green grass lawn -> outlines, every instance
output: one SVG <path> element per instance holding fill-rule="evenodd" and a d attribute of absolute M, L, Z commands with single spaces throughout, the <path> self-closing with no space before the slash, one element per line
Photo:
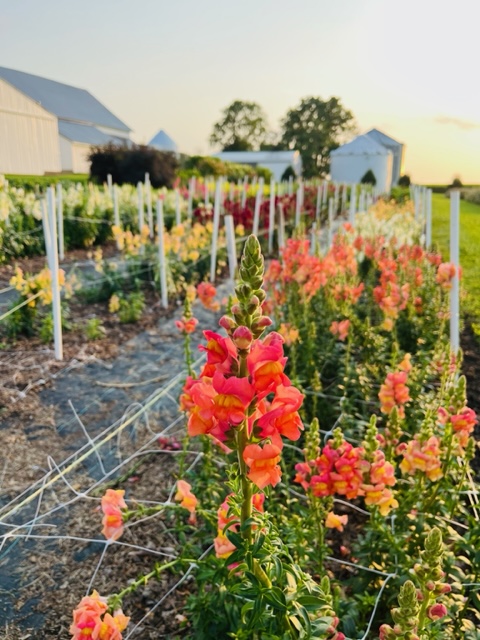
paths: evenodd
<path fill-rule="evenodd" d="M 460 207 L 460 261 L 463 271 L 463 279 L 462 286 L 466 293 L 466 299 L 464 303 L 464 310 L 475 318 L 478 323 L 480 319 L 480 205 L 478 205 L 461 200 Z M 442 194 L 432 194 L 432 242 L 441 253 L 446 262 L 449 258 L 449 224 L 450 200 Z"/>

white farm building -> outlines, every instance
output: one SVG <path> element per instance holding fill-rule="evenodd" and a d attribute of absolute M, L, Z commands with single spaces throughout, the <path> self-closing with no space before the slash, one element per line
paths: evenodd
<path fill-rule="evenodd" d="M 226 151 L 214 154 L 213 156 L 227 162 L 249 165 L 254 167 L 259 166 L 269 169 L 272 173 L 275 180 L 280 181 L 286 169 L 291 166 L 297 176 L 301 176 L 302 172 L 302 161 L 299 151 L 286 150 L 284 151 Z"/>
<path fill-rule="evenodd" d="M 0 67 L 0 173 L 42 175 L 46 173 L 71 172 L 76 173 L 89 173 L 88 155 L 92 146 L 112 142 L 118 144 L 129 144 L 131 130 L 92 95 L 88 91 L 20 71 Z"/>
<path fill-rule="evenodd" d="M 399 178 L 403 171 L 404 145 L 375 128 L 365 134 L 358 136 L 351 141 L 339 147 L 330 154 L 331 165 L 330 172 L 332 181 L 342 183 L 359 183 L 367 171 L 371 170 L 375 175 L 377 187 L 383 192 L 388 193 L 393 185 L 397 184 Z"/>

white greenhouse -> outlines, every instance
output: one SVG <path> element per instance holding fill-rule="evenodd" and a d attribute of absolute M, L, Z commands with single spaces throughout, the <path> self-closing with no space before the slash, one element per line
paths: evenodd
<path fill-rule="evenodd" d="M 88 91 L 20 71 L 0 67 L 0 173 L 41 175 L 60 172 L 89 173 L 88 156 L 92 146 L 112 142 L 119 144 L 130 144 L 130 128 L 115 116 Z"/>
<path fill-rule="evenodd" d="M 301 176 L 302 172 L 302 160 L 299 152 L 292 150 L 287 150 L 283 151 L 226 151 L 214 154 L 213 156 L 227 162 L 250 165 L 254 167 L 259 166 L 269 169 L 272 173 L 275 180 L 280 181 L 286 169 L 291 167 L 297 176 Z"/>
<path fill-rule="evenodd" d="M 178 147 L 174 140 L 162 129 L 157 132 L 157 134 L 149 141 L 148 145 L 160 151 L 164 151 L 176 153 L 178 152 Z"/>
<path fill-rule="evenodd" d="M 372 171 L 376 180 L 376 186 L 381 192 L 386 193 L 390 191 L 392 184 L 393 152 L 366 134 L 355 138 L 350 142 L 339 147 L 330 154 L 331 164 L 330 168 L 331 180 L 340 183 L 359 183 L 368 170 Z"/>

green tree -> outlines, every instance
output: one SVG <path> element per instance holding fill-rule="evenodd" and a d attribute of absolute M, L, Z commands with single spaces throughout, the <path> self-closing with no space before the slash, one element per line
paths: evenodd
<path fill-rule="evenodd" d="M 300 104 L 297 108 L 289 110 L 282 123 L 283 130 L 282 141 L 286 147 L 299 151 L 302 158 L 303 168 L 303 175 L 308 178 L 328 174 L 330 166 L 330 152 L 339 146 L 344 135 L 355 130 L 354 116 L 349 110 L 345 109 L 338 98 L 332 96 L 327 102 L 317 97 L 308 97 L 301 100 Z"/>
<path fill-rule="evenodd" d="M 221 119 L 214 125 L 210 140 L 211 145 L 220 145 L 224 151 L 239 151 L 252 150 L 258 148 L 264 140 L 267 132 L 267 124 L 266 117 L 260 105 L 254 102 L 247 102 L 236 100 L 223 110 Z"/>

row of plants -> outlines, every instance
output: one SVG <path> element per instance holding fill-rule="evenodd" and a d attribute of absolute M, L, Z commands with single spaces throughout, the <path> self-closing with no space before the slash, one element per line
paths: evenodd
<path fill-rule="evenodd" d="M 104 245 L 113 238 L 114 210 L 112 194 L 106 185 L 100 186 L 78 183 L 62 188 L 62 199 L 64 242 L 65 250 L 82 249 Z M 45 254 L 42 223 L 42 200 L 46 194 L 0 182 L 0 262 L 10 262 L 14 259 Z M 144 220 L 149 223 L 148 200 L 152 202 L 152 222 L 156 219 L 156 200 L 162 196 L 164 204 L 165 223 L 168 230 L 177 222 L 177 207 L 181 220 L 188 219 L 189 188 L 187 181 L 183 185 L 178 181 L 175 189 L 151 189 L 150 194 L 145 184 L 142 189 L 143 210 Z M 224 212 L 234 214 L 236 224 L 241 224 L 251 232 L 256 195 L 259 188 L 258 182 L 247 184 L 245 198 L 243 184 L 225 181 L 223 185 Z M 120 227 L 139 234 L 139 201 L 138 188 L 127 183 L 118 188 L 118 206 Z M 211 177 L 196 179 L 192 202 L 192 209 L 195 219 L 200 221 L 213 215 L 213 205 L 215 190 L 215 178 Z M 276 204 L 282 204 L 286 221 L 295 219 L 296 199 L 295 193 L 288 194 L 287 185 L 283 182 L 279 193 L 277 187 Z M 317 184 L 306 182 L 302 212 L 311 219 L 315 219 Z M 263 200 L 260 216 L 260 230 L 268 228 L 270 187 L 267 181 L 263 187 Z M 329 197 L 337 196 L 337 210 L 341 209 L 341 194 L 331 183 L 328 192 Z M 328 214 L 323 200 L 322 219 Z"/>
<path fill-rule="evenodd" d="M 419 245 L 420 233 L 408 202 L 402 210 L 381 202 L 352 227 L 346 224 L 326 253 L 311 252 L 309 241 L 299 230 L 265 272 L 259 241 L 251 235 L 246 242 L 235 293 L 220 321 L 221 333 L 204 326 L 206 363 L 198 373 L 192 370 L 191 336 L 197 324 L 192 311 L 192 296 L 187 297 L 184 316 L 177 326 L 184 337 L 188 376 L 179 402 L 188 422 L 184 450 L 198 444 L 204 455 L 189 470 L 180 456 L 174 500 L 151 506 L 130 486 L 108 489 L 102 499 L 103 535 L 112 542 L 127 534 L 135 539 L 135 522 L 156 516 L 178 541 L 175 559 L 156 563 L 149 574 L 138 577 L 118 593 L 104 597 L 93 591 L 75 608 L 71 630 L 73 638 L 120 639 L 130 623 L 127 614 L 135 591 L 168 572 L 180 577 L 194 568 L 195 586 L 191 586 L 178 631 L 178 637 L 257 639 L 322 638 L 331 640 L 477 638 L 480 620 L 478 487 L 473 481 L 470 465 L 475 453 L 474 427 L 478 419 L 467 404 L 465 379 L 461 374 L 461 354 L 451 353 L 447 335 L 448 295 L 455 268 Z M 202 302 L 212 305 L 212 288 L 205 284 L 199 292 Z"/>
<path fill-rule="evenodd" d="M 72 269 L 66 276 L 64 269 L 59 270 L 59 285 L 61 290 L 62 326 L 64 331 L 82 330 L 88 340 L 102 338 L 105 332 L 100 319 L 92 318 L 81 326 L 72 321 L 70 308 L 72 300 L 85 306 L 94 303 L 104 303 L 111 315 L 112 320 L 117 319 L 121 323 L 131 323 L 139 321 L 145 309 L 145 297 L 148 292 L 158 296 L 160 281 L 158 257 L 158 247 L 149 240 L 149 227 L 145 225 L 140 234 L 113 226 L 112 231 L 118 250 L 116 258 L 105 258 L 100 246 L 89 255 L 93 268 L 86 275 Z M 53 340 L 52 292 L 51 273 L 47 266 L 36 274 L 25 273 L 17 264 L 10 282 L 18 294 L 12 298 L 2 323 L 0 333 L 11 339 L 38 335 L 43 342 L 48 343 Z M 171 301 L 183 299 L 188 286 L 203 281 L 210 269 L 210 251 L 213 227 L 211 222 L 204 225 L 186 222 L 165 232 L 165 248 L 168 295 Z M 221 274 L 226 264 L 226 255 L 224 231 L 219 234 L 218 270 Z M 237 237 L 241 238 L 242 229 L 237 227 Z"/>

